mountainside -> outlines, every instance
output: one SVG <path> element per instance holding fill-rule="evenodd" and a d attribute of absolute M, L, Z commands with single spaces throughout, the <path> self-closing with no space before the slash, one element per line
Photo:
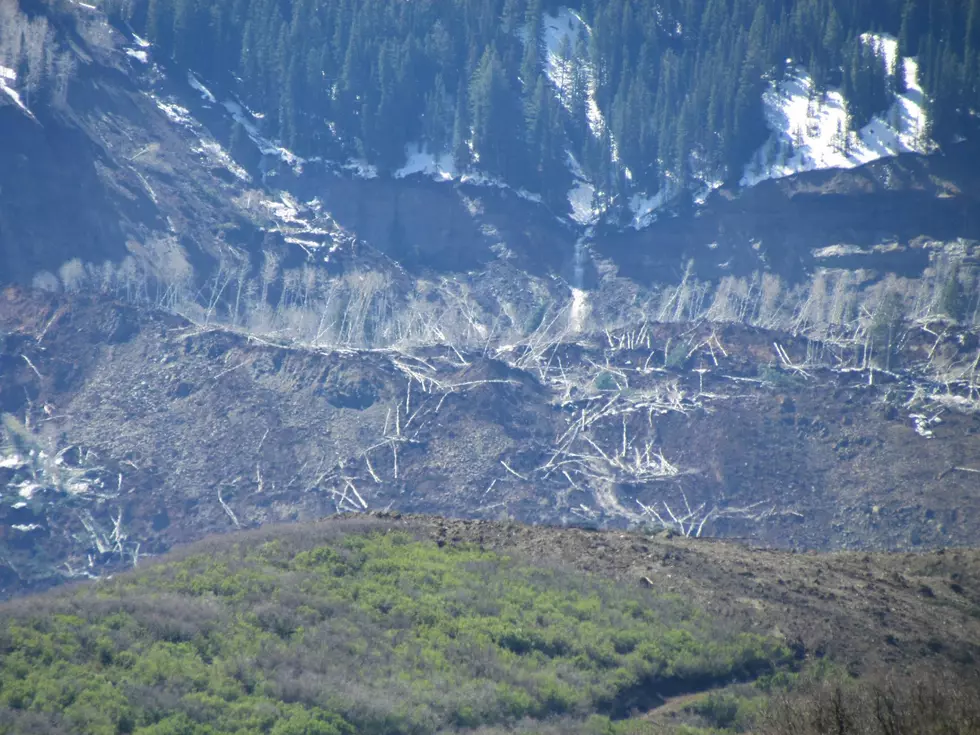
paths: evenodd
<path fill-rule="evenodd" d="M 745 538 L 783 549 L 908 549 L 969 545 L 977 539 L 980 390 L 980 150 L 970 113 L 973 8 L 936 3 L 710 2 L 542 4 L 538 3 L 242 2 L 219 5 L 165 1 L 100 4 L 27 1 L 0 6 L 0 410 L 0 576 L 3 595 L 114 570 L 208 533 L 278 521 L 382 509 L 547 523 L 666 527 L 682 535 Z M 936 39 L 952 27 L 958 35 L 939 52 Z M 803 30 L 818 15 L 821 39 Z"/>
<path fill-rule="evenodd" d="M 210 8 L 187 0 L 112 2 L 102 6 L 59 0 L 5 5 L 0 40 L 0 110 L 4 138 L 0 240 L 4 251 L 32 241 L 29 258 L 0 253 L 2 270 L 22 283 L 75 257 L 97 265 L 145 249 L 154 270 L 202 265 L 200 253 L 254 252 L 278 230 L 295 257 L 333 247 L 338 226 L 405 261 L 429 241 L 449 238 L 455 259 L 473 248 L 472 237 L 455 231 L 454 222 L 419 233 L 389 212 L 418 212 L 420 206 L 386 207 L 378 227 L 377 189 L 360 180 L 403 181 L 397 191 L 414 190 L 425 176 L 481 199 L 505 191 L 564 221 L 544 245 L 507 242 L 521 252 L 566 251 L 593 224 L 641 229 L 704 200 L 711 192 L 813 169 L 850 167 L 909 151 L 976 155 L 975 148 L 951 148 L 965 136 L 974 140 L 972 65 L 976 15 L 970 3 L 948 12 L 938 2 L 861 3 L 845 9 L 825 0 L 753 3 L 711 2 L 701 11 L 679 0 L 648 6 L 618 0 L 580 8 L 519 1 L 431 5 L 377 1 L 332 5 L 254 1 Z M 280 195 L 319 205 L 296 217 Z M 424 210 L 444 207 L 456 194 L 442 190 Z M 353 176 L 355 193 L 338 193 Z"/>
<path fill-rule="evenodd" d="M 412 151 L 425 151 L 435 159 L 448 161 L 446 176 L 478 171 L 540 194 L 557 209 L 567 209 L 565 191 L 577 219 L 611 209 L 622 212 L 658 192 L 665 199 L 685 190 L 742 178 L 742 170 L 772 129 L 779 152 L 768 148 L 758 155 L 764 178 L 781 173 L 773 158 L 791 171 L 870 160 L 887 153 L 931 149 L 934 139 L 946 145 L 962 132 L 963 113 L 977 105 L 976 89 L 963 80 L 975 73 L 978 24 L 975 4 L 910 1 L 835 3 L 824 0 L 770 0 L 766 2 L 667 0 L 649 4 L 626 0 L 560 4 L 538 0 L 465 0 L 435 5 L 374 0 L 341 4 L 257 0 L 213 8 L 193 0 L 122 1 L 109 4 L 112 17 L 131 23 L 169 58 L 240 96 L 247 107 L 265 114 L 256 126 L 304 157 L 357 158 L 385 172 L 398 170 Z M 822 147 L 836 150 L 838 162 L 822 161 L 811 140 L 816 126 Z M 793 98 L 794 81 L 811 107 L 775 102 L 772 96 Z M 767 89 L 768 116 L 759 103 Z M 745 174 L 751 180 L 761 175 L 754 167 Z"/>

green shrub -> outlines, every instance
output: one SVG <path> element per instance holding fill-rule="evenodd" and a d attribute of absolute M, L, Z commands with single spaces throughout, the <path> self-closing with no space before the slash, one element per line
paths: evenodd
<path fill-rule="evenodd" d="M 581 719 L 594 712 L 623 713 L 652 704 L 662 686 L 678 690 L 774 670 L 773 663 L 789 663 L 789 651 L 762 636 L 732 635 L 681 600 L 578 573 L 538 568 L 471 547 L 439 547 L 403 534 L 351 535 L 331 543 L 235 545 L 222 551 L 197 554 L 73 593 L 69 610 L 40 615 L 0 611 L 0 713 L 14 725 L 0 732 L 18 732 L 28 711 L 62 718 L 74 732 L 321 734 L 434 732 L 442 728 L 470 728 L 560 716 Z"/>

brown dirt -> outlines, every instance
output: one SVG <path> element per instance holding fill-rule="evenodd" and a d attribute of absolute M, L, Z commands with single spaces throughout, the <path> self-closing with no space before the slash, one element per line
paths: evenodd
<path fill-rule="evenodd" d="M 635 447 L 648 442 L 682 470 L 676 477 L 631 484 L 626 479 L 603 487 L 601 497 L 579 476 L 574 487 L 559 473 L 541 473 L 559 438 L 584 409 L 595 411 L 607 399 L 575 396 L 564 402 L 536 374 L 475 354 L 466 366 L 449 350 L 431 348 L 421 355 L 444 385 L 462 385 L 446 397 L 412 386 L 387 352 L 313 352 L 266 344 L 233 332 L 198 328 L 179 318 L 102 301 L 62 300 L 8 288 L 0 301 L 0 411 L 26 416 L 53 452 L 70 445 L 94 451 L 104 484 L 114 490 L 122 474 L 120 494 L 64 499 L 17 511 L 0 501 L 3 524 L 42 525 L 30 535 L 8 533 L 0 595 L 56 581 L 61 563 L 119 565 L 118 555 L 99 553 L 78 517 L 84 509 L 107 534 L 121 511 L 129 538 L 146 555 L 214 533 L 273 522 L 312 520 L 337 512 L 372 509 L 562 525 L 584 521 L 626 528 L 636 517 L 640 502 L 700 505 L 722 509 L 758 504 L 761 518 L 709 518 L 703 533 L 775 548 L 905 550 L 974 545 L 980 536 L 980 475 L 956 471 L 980 458 L 980 416 L 945 412 L 932 440 L 920 437 L 902 404 L 907 386 L 893 382 L 867 386 L 866 377 L 815 372 L 812 379 L 765 386 L 745 381 L 772 362 L 772 342 L 777 338 L 790 354 L 801 356 L 806 346 L 785 335 L 732 327 L 716 330 L 729 355 L 717 365 L 698 352 L 680 369 L 629 375 L 634 392 L 672 383 L 690 398 L 703 389 L 706 396 L 686 413 L 636 411 L 626 421 Z M 554 357 L 566 366 L 609 363 L 631 371 L 650 357 L 649 351 L 609 352 L 603 338 L 562 347 Z M 594 438 L 610 452 L 621 444 L 623 421 L 616 415 L 595 426 Z M 653 330 L 653 364 L 663 364 L 665 350 L 680 328 L 660 325 Z M 396 420 L 404 428 L 402 441 L 391 440 Z M 406 424 L 405 403 L 419 415 Z M 346 491 L 350 481 L 365 502 Z M 45 566 L 30 574 L 24 564 Z"/>

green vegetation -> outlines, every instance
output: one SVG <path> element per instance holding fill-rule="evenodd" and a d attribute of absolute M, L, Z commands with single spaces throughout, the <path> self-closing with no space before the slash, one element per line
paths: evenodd
<path fill-rule="evenodd" d="M 57 596 L 23 601 L 0 609 L 0 733 L 56 732 L 168 734 L 266 733 L 273 734 L 425 733 L 510 725 L 537 732 L 528 722 L 548 720 L 562 732 L 620 733 L 643 732 L 636 723 L 616 721 L 658 703 L 661 697 L 754 678 L 787 666 L 791 656 L 784 646 L 760 636 L 727 631 L 682 600 L 568 571 L 537 567 L 471 547 L 438 546 L 400 533 L 378 534 L 368 525 L 363 533 L 297 529 L 200 547 L 184 558 Z"/>

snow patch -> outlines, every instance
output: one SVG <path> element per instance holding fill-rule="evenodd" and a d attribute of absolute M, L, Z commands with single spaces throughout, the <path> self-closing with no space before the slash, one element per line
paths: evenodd
<path fill-rule="evenodd" d="M 350 172 L 356 177 L 364 179 L 374 179 L 379 177 L 377 168 L 373 165 L 361 159 L 350 159 L 347 163 L 342 166 L 343 169 Z"/>
<path fill-rule="evenodd" d="M 392 174 L 395 179 L 401 179 L 416 175 L 428 176 L 437 181 L 448 182 L 455 181 L 464 184 L 509 190 L 525 200 L 540 204 L 543 200 L 541 196 L 524 189 L 515 189 L 502 180 L 478 171 L 471 171 L 461 174 L 457 171 L 451 154 L 445 152 L 437 154 L 430 153 L 424 145 L 418 143 L 406 145 L 406 164 Z M 373 167 L 367 167 L 362 161 L 352 161 L 343 167 L 364 178 L 373 178 L 377 176 L 377 170 Z"/>
<path fill-rule="evenodd" d="M 815 258 L 826 258 L 852 256 L 866 253 L 861 247 L 854 245 L 839 244 L 817 249 L 813 254 Z"/>
<path fill-rule="evenodd" d="M 586 181 L 578 180 L 569 191 L 568 198 L 572 210 L 571 218 L 576 222 L 582 225 L 594 224 L 599 215 L 594 206 L 595 196 L 595 187 Z"/>
<path fill-rule="evenodd" d="M 204 155 L 216 166 L 225 168 L 241 181 L 245 182 L 249 182 L 251 178 L 244 168 L 234 161 L 230 155 L 214 140 L 201 140 L 199 144 L 192 149 L 196 153 Z"/>
<path fill-rule="evenodd" d="M 600 208 L 596 207 L 596 189 L 587 179 L 579 163 L 570 151 L 566 151 L 567 159 L 567 165 L 575 180 L 573 185 L 568 194 L 568 199 L 571 210 L 571 219 L 580 224 L 586 226 L 594 225 L 599 219 L 603 212 Z"/>
<path fill-rule="evenodd" d="M 132 36 L 136 44 L 140 47 L 145 49 L 150 47 L 151 43 L 147 40 L 141 37 L 134 33 Z"/>
<path fill-rule="evenodd" d="M 865 33 L 860 36 L 860 39 L 863 44 L 873 46 L 877 54 L 884 56 L 886 63 L 886 67 L 890 75 L 896 73 L 896 60 L 898 48 L 898 42 L 896 38 L 883 34 Z"/>
<path fill-rule="evenodd" d="M 201 82 L 192 72 L 188 72 L 188 82 L 192 88 L 199 92 L 204 100 L 211 103 L 216 103 L 216 99 L 209 89 L 205 86 Z"/>
<path fill-rule="evenodd" d="M 574 57 L 577 41 L 581 38 L 587 42 L 593 32 L 576 11 L 563 7 L 558 10 L 557 15 L 543 14 L 542 39 L 546 50 L 545 71 L 548 78 L 559 92 L 559 96 L 565 107 L 571 111 L 571 90 L 576 73 L 584 73 L 586 82 L 586 115 L 590 130 L 596 138 L 601 138 L 607 130 L 606 120 L 597 103 L 597 81 L 594 67 L 590 60 Z M 614 163 L 619 161 L 618 147 L 613 139 L 611 152 Z M 561 52 L 562 46 L 566 39 L 570 55 L 564 59 Z"/>
<path fill-rule="evenodd" d="M 521 198 L 534 203 L 541 204 L 543 200 L 541 195 L 529 191 L 525 189 L 514 189 L 504 181 L 498 178 L 490 176 L 482 172 L 465 172 L 459 179 L 459 183 L 491 188 L 495 188 L 510 191 Z"/>
<path fill-rule="evenodd" d="M 668 180 L 658 192 L 652 195 L 641 193 L 634 194 L 629 201 L 629 209 L 633 216 L 629 226 L 638 231 L 650 226 L 657 218 L 659 211 L 665 207 L 674 197 L 677 192 L 676 184 Z"/>
<path fill-rule="evenodd" d="M 33 119 L 34 116 L 21 99 L 20 94 L 12 86 L 16 82 L 17 76 L 14 70 L 0 65 L 0 92 L 4 93 L 13 100 L 16 105 L 29 116 Z"/>
<path fill-rule="evenodd" d="M 847 103 L 838 89 L 830 89 L 821 95 L 816 94 L 812 78 L 803 67 L 790 67 L 784 80 L 772 86 L 764 95 L 764 106 L 772 136 L 753 157 L 745 169 L 740 185 L 751 186 L 765 180 L 784 177 L 803 171 L 831 168 L 852 168 L 875 160 L 908 152 L 927 153 L 935 147 L 926 137 L 927 124 L 923 92 L 918 79 L 918 64 L 914 58 L 902 58 L 908 90 L 903 94 L 895 95 L 890 110 L 875 117 L 856 133 L 847 131 Z M 867 43 L 874 43 L 888 61 L 890 74 L 897 69 L 897 41 L 891 37 L 866 34 L 861 38 Z"/>
<path fill-rule="evenodd" d="M 292 168 L 297 175 L 302 173 L 305 160 L 283 147 L 277 145 L 260 135 L 256 127 L 249 118 L 262 119 L 250 111 L 247 118 L 245 110 L 242 105 L 235 101 L 227 100 L 222 104 L 237 123 L 241 124 L 250 138 L 263 154 L 277 157 Z"/>
<path fill-rule="evenodd" d="M 12 524 L 10 527 L 15 530 L 23 532 L 30 532 L 42 528 L 41 524 Z"/>
<path fill-rule="evenodd" d="M 129 48 L 123 49 L 128 56 L 129 56 L 144 64 L 149 63 L 149 59 L 148 54 L 145 50 Z"/>
<path fill-rule="evenodd" d="M 451 181 L 457 177 L 454 162 L 452 156 L 446 153 L 438 154 L 429 153 L 425 147 L 419 144 L 411 145 L 406 146 L 406 164 L 394 173 L 394 178 L 399 179 L 414 175 L 422 175 L 429 176 L 442 181 Z"/>
<path fill-rule="evenodd" d="M 723 179 L 712 179 L 705 182 L 703 186 L 695 192 L 693 198 L 695 203 L 700 206 L 705 204 L 708 198 L 712 192 L 724 185 Z"/>
<path fill-rule="evenodd" d="M 175 103 L 168 103 L 163 101 L 156 97 L 151 97 L 158 107 L 173 123 L 193 128 L 195 124 L 194 120 L 191 116 L 189 110 Z"/>

